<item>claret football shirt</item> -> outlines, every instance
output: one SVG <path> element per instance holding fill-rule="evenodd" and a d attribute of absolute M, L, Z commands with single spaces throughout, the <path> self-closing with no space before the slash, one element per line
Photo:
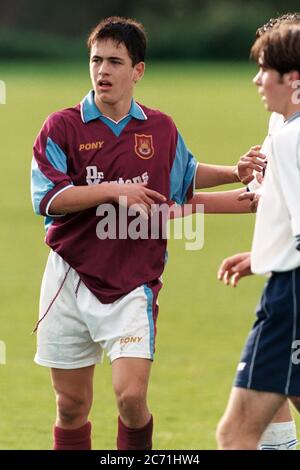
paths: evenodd
<path fill-rule="evenodd" d="M 193 196 L 193 187 L 196 168 L 196 160 L 187 148 L 172 119 L 159 111 L 150 109 L 132 100 L 131 107 L 127 116 L 117 122 L 101 114 L 94 101 L 94 92 L 90 91 L 86 97 L 77 106 L 54 113 L 45 122 L 34 144 L 31 190 L 34 209 L 36 213 L 45 216 L 46 234 L 46 243 L 77 271 L 81 279 L 102 303 L 110 303 L 142 284 L 156 280 L 162 273 L 165 261 L 166 241 L 163 236 L 157 239 L 121 237 L 101 239 L 97 233 L 97 228 L 103 214 L 99 215 L 99 206 L 82 211 L 61 216 L 53 216 L 49 211 L 49 207 L 56 196 L 71 187 L 111 182 L 126 184 L 147 182 L 149 188 L 160 192 L 168 199 L 181 204 Z M 117 204 L 115 217 L 119 217 Z"/>

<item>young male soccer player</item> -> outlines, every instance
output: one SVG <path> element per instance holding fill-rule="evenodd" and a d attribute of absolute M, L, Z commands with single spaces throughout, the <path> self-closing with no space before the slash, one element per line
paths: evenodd
<path fill-rule="evenodd" d="M 292 419 L 287 400 L 274 417 L 271 424 L 268 426 L 261 439 L 260 446 L 261 450 L 295 450 L 297 445 L 297 439 L 295 421 Z M 223 280 L 226 285 L 230 284 L 235 287 L 241 278 L 252 274 L 251 269 L 251 265 L 250 252 L 236 254 L 225 259 L 222 263 L 218 272 L 218 279 Z M 260 150 L 261 153 L 270 157 L 272 151 L 270 143 L 270 136 L 275 133 L 284 126 L 284 120 L 283 116 L 277 113 L 272 113 L 270 120 L 268 134 Z M 274 19 L 271 19 L 264 25 L 258 29 L 256 34 L 259 38 L 267 31 L 283 23 L 296 24 L 300 24 L 300 13 L 288 13 Z M 259 172 L 253 179 L 248 186 L 248 190 L 256 196 L 252 203 L 255 212 L 261 187 L 261 175 Z M 251 197 L 248 191 L 244 196 Z"/>
<path fill-rule="evenodd" d="M 162 238 L 157 239 L 145 238 L 133 239 L 127 236 L 100 238 L 99 223 L 104 217 L 103 210 L 114 208 L 119 223 L 124 209 L 138 206 L 144 217 L 151 216 L 152 204 L 172 200 L 180 204 L 193 196 L 193 187 L 207 187 L 237 181 L 236 167 L 224 167 L 201 164 L 197 166 L 172 120 L 162 113 L 138 104 L 133 98 L 134 85 L 144 74 L 145 62 L 146 36 L 142 26 L 133 20 L 115 17 L 102 21 L 92 32 L 88 41 L 90 52 L 90 72 L 93 89 L 77 106 L 53 114 L 46 121 L 35 142 L 32 170 L 32 195 L 35 212 L 46 217 L 47 232 L 46 242 L 51 249 L 44 275 L 41 291 L 36 362 L 51 368 L 52 381 L 57 400 L 57 417 L 54 429 L 54 449 L 91 449 L 91 423 L 87 420 L 92 404 L 94 367 L 106 352 L 112 364 L 113 386 L 119 411 L 117 445 L 120 450 L 151 449 L 153 420 L 147 404 L 147 390 L 154 349 L 158 309 L 157 298 L 161 285 L 160 277 L 164 268 L 166 241 Z M 236 201 L 237 193 L 233 190 L 226 197 L 240 210 Z M 263 168 L 252 162 L 252 168 Z"/>
<path fill-rule="evenodd" d="M 272 154 L 269 159 L 258 208 L 251 257 L 251 267 L 253 272 L 259 274 L 272 273 L 263 294 L 257 313 L 257 320 L 249 336 L 239 365 L 235 383 L 227 408 L 218 428 L 217 439 L 221 449 L 256 449 L 263 432 L 288 396 L 300 411 L 300 369 L 297 354 L 297 339 L 300 333 L 300 312 L 299 308 L 300 276 L 300 254 L 299 250 L 300 212 L 299 208 L 300 182 L 300 102 L 299 98 L 300 60 L 300 25 L 283 24 L 276 28 L 265 33 L 255 43 L 252 49 L 252 55 L 260 64 L 260 70 L 254 80 L 268 110 L 282 114 L 285 120 L 284 127 L 271 135 Z"/>

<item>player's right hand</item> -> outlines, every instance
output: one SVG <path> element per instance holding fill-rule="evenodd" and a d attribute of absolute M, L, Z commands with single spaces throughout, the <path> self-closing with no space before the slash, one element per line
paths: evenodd
<path fill-rule="evenodd" d="M 234 255 L 223 260 L 218 271 L 218 279 L 224 282 L 225 285 L 230 285 L 235 288 L 242 277 L 248 276 L 252 274 L 251 267 L 250 252 L 245 252 Z"/>
<path fill-rule="evenodd" d="M 242 183 L 246 185 L 251 182 L 254 178 L 253 172 L 256 171 L 262 173 L 265 168 L 267 164 L 266 161 L 266 156 L 260 152 L 261 146 L 257 145 L 250 148 L 250 150 L 245 154 L 241 156 L 238 162 L 237 167 L 237 171 L 238 177 Z"/>
<path fill-rule="evenodd" d="M 147 187 L 147 183 L 133 183 L 129 184 L 119 184 L 115 196 L 113 200 L 123 207 L 131 207 L 142 215 L 147 218 L 155 209 L 156 204 L 167 201 L 166 197 L 160 193 Z"/>

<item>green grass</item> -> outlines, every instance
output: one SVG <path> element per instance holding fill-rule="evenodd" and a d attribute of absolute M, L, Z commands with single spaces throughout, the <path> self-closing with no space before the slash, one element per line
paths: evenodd
<path fill-rule="evenodd" d="M 7 348 L 7 364 L 0 367 L 0 449 L 51 449 L 51 428 L 55 413 L 55 404 L 47 369 L 35 365 L 32 360 L 35 349 L 35 337 L 30 335 L 37 317 L 40 282 L 48 250 L 43 243 L 43 221 L 32 213 L 29 191 L 29 172 L 33 141 L 47 115 L 57 109 L 76 104 L 90 88 L 87 67 L 81 64 L 44 64 L 6 63 L 0 68 L 0 79 L 5 80 L 7 87 L 7 104 L 0 107 L 2 172 L 1 199 L 0 340 L 5 341 Z M 249 249 L 254 219 L 252 215 L 206 216 L 204 249 L 197 252 L 185 251 L 183 242 L 173 241 L 169 244 L 169 260 L 164 277 L 164 288 L 161 294 L 156 357 L 153 367 L 149 396 L 149 402 L 155 418 L 154 446 L 161 449 L 215 449 L 214 430 L 226 404 L 239 354 L 248 330 L 254 319 L 253 311 L 264 280 L 258 277 L 243 281 L 236 291 L 217 283 L 216 271 L 222 258 L 238 251 Z M 256 69 L 249 65 L 225 64 L 196 65 L 190 64 L 149 64 L 145 78 L 138 86 L 136 97 L 146 105 L 158 108 L 173 116 L 188 145 L 200 161 L 232 165 L 251 145 L 261 142 L 266 131 L 268 118 L 250 81 Z M 112 391 L 109 365 L 107 361 L 96 370 L 94 407 L 91 416 L 94 426 L 94 449 L 114 449 L 117 412 Z"/>

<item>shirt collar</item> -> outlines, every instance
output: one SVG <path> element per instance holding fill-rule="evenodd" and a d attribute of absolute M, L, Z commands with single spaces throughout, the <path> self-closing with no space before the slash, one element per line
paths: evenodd
<path fill-rule="evenodd" d="M 299 111 L 295 113 L 286 120 L 285 123 L 287 124 L 300 117 L 300 113 Z"/>
<path fill-rule="evenodd" d="M 103 115 L 96 105 L 94 99 L 94 92 L 92 89 L 84 98 L 80 103 L 81 117 L 83 122 L 86 123 L 101 117 Z M 140 120 L 147 120 L 147 117 L 144 111 L 134 99 L 132 99 L 131 106 L 129 112 L 127 116 L 129 115 L 134 118 Z"/>

